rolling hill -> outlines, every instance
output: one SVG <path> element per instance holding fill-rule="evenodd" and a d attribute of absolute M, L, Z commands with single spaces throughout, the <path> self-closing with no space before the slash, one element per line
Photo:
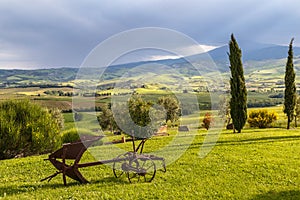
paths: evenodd
<path fill-rule="evenodd" d="M 210 51 L 206 53 L 194 55 L 183 58 L 136 62 L 111 66 L 107 69 L 102 77 L 103 81 L 116 79 L 122 76 L 131 69 L 141 65 L 145 66 L 166 65 L 176 69 L 179 73 L 188 77 L 199 76 L 199 72 L 192 65 L 200 65 L 202 75 L 214 71 L 211 65 L 212 61 L 216 64 L 217 68 L 225 77 L 228 76 L 229 69 L 228 54 L 227 56 L 228 46 L 226 45 Z M 240 47 L 242 48 L 243 56 L 242 58 L 244 63 L 245 75 L 253 78 L 255 76 L 260 77 L 263 82 L 266 79 L 272 79 L 272 77 L 279 78 L 284 75 L 288 47 L 284 46 L 268 44 L 260 44 L 252 42 L 241 42 Z M 20 70 L 0 70 L 0 86 L 3 87 L 26 86 L 44 84 L 56 84 L 69 83 L 75 80 L 79 68 L 52 68 L 50 69 Z M 294 47 L 294 61 L 296 72 L 300 70 L 300 47 Z M 88 75 L 82 78 L 84 79 L 93 79 L 97 78 L 98 74 L 96 69 L 93 77 Z"/>

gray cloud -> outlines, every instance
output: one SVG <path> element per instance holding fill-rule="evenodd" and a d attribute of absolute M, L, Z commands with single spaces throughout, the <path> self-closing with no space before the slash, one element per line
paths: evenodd
<path fill-rule="evenodd" d="M 33 68 L 66 66 L 79 66 L 87 54 L 99 43 L 114 34 L 133 28 L 149 26 L 155 26 L 174 29 L 188 35 L 203 44 L 227 44 L 230 33 L 234 33 L 239 40 L 251 40 L 259 42 L 281 44 L 288 44 L 291 37 L 296 37 L 295 44 L 300 45 L 297 37 L 300 33 L 300 14 L 297 10 L 300 4 L 297 0 L 275 0 L 271 1 L 251 0 L 240 1 L 236 0 L 222 0 L 200 1 L 194 0 L 190 1 L 174 0 L 161 1 L 157 0 L 131 1 L 89 0 L 82 1 L 77 0 L 1 0 L 0 5 L 0 67 L 4 68 L 33 67 Z"/>

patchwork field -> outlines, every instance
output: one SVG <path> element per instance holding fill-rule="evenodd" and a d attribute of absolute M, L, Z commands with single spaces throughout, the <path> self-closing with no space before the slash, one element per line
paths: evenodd
<path fill-rule="evenodd" d="M 193 113 L 182 121 L 190 125 L 191 130 L 180 136 L 184 138 L 190 138 L 193 142 L 189 145 L 184 143 L 171 146 L 169 153 L 165 155 L 166 161 L 171 160 L 175 150 L 188 148 L 177 160 L 168 164 L 166 173 L 158 171 L 154 180 L 150 183 L 140 183 L 130 184 L 125 176 L 119 179 L 115 178 L 110 165 L 96 166 L 80 170 L 91 183 L 83 185 L 67 178 L 68 185 L 64 187 L 61 176 L 54 177 L 50 182 L 40 182 L 41 179 L 55 172 L 55 168 L 48 162 L 43 160 L 49 155 L 42 155 L 6 160 L 0 160 L 0 199 L 300 199 L 300 179 L 299 174 L 300 158 L 300 128 L 293 128 L 288 131 L 284 129 L 286 125 L 286 118 L 282 111 L 282 98 L 269 98 L 280 91 L 270 90 L 276 84 L 273 80 L 269 85 L 265 84 L 266 91 L 248 91 L 248 102 L 254 105 L 271 105 L 269 102 L 279 105 L 263 109 L 276 112 L 279 118 L 270 129 L 253 129 L 247 125 L 241 134 L 233 134 L 231 130 L 223 130 L 216 144 L 210 153 L 204 158 L 199 157 L 200 148 L 209 148 L 211 144 L 204 143 L 208 132 L 203 128 L 199 128 L 198 124 L 191 124 L 199 119 L 201 123 L 210 102 L 210 93 L 203 91 L 195 91 L 200 108 L 200 113 Z M 72 109 L 72 87 L 53 87 L 49 88 L 33 87 L 23 88 L 0 88 L 0 100 L 11 99 L 28 98 L 35 102 L 47 107 L 68 110 Z M 171 144 L 176 135 L 176 130 L 172 129 L 169 136 L 155 137 L 146 142 L 145 151 L 152 154 L 158 153 L 160 149 Z M 147 95 L 148 100 L 156 99 L 161 95 L 166 95 L 169 91 L 159 85 L 150 85 L 137 88 L 138 93 Z M 81 163 L 95 161 L 95 155 L 106 159 L 111 156 L 107 151 L 107 146 L 92 147 L 84 156 Z M 99 128 L 95 116 L 88 112 L 84 112 L 82 121 L 77 122 L 81 126 L 96 132 Z M 95 99 L 91 97 L 85 99 L 89 101 L 95 101 L 96 106 L 110 102 L 111 96 L 106 93 L 112 93 L 114 89 L 101 90 L 101 94 Z M 264 76 L 271 76 L 275 71 L 270 69 L 270 71 L 262 71 L 255 75 L 257 79 L 253 79 L 249 84 L 255 87 L 259 87 L 260 81 L 265 81 Z M 71 129 L 75 126 L 72 113 L 64 113 L 65 121 L 65 130 Z M 124 143 L 116 145 L 127 151 L 131 151 L 131 143 Z M 107 131 L 108 136 L 104 141 L 120 140 L 122 136 L 113 136 Z M 180 87 L 181 92 L 186 102 L 192 101 L 190 93 L 183 93 Z M 195 84 L 199 79 L 190 79 Z M 258 110 L 257 106 L 247 111 Z"/>

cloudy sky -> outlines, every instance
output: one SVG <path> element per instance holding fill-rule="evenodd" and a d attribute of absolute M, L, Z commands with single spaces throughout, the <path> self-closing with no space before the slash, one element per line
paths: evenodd
<path fill-rule="evenodd" d="M 151 27 L 160 27 L 172 29 L 183 33 L 194 39 L 201 44 L 212 46 L 227 44 L 231 33 L 234 33 L 238 41 L 246 40 L 264 43 L 281 44 L 288 44 L 291 37 L 295 37 L 295 45 L 300 47 L 300 1 L 296 0 L 189 0 L 104 0 L 0 0 L 0 68 L 37 68 L 71 66 L 80 66 L 84 59 L 94 47 L 112 35 L 134 28 Z"/>

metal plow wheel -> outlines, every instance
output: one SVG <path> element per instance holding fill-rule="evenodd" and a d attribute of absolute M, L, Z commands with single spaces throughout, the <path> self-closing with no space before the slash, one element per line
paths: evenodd
<path fill-rule="evenodd" d="M 132 153 L 131 152 L 127 152 L 127 153 L 119 155 L 116 159 L 116 161 L 114 161 L 113 166 L 113 172 L 116 178 L 118 178 L 122 176 L 123 174 L 127 172 L 127 167 L 128 169 L 130 157 Z"/>
<path fill-rule="evenodd" d="M 129 166 L 129 168 L 127 174 L 128 179 L 130 183 L 134 183 L 142 181 L 143 182 L 150 182 L 154 179 L 156 172 L 156 166 L 154 162 L 149 158 L 145 157 L 138 157 L 130 161 Z"/>

